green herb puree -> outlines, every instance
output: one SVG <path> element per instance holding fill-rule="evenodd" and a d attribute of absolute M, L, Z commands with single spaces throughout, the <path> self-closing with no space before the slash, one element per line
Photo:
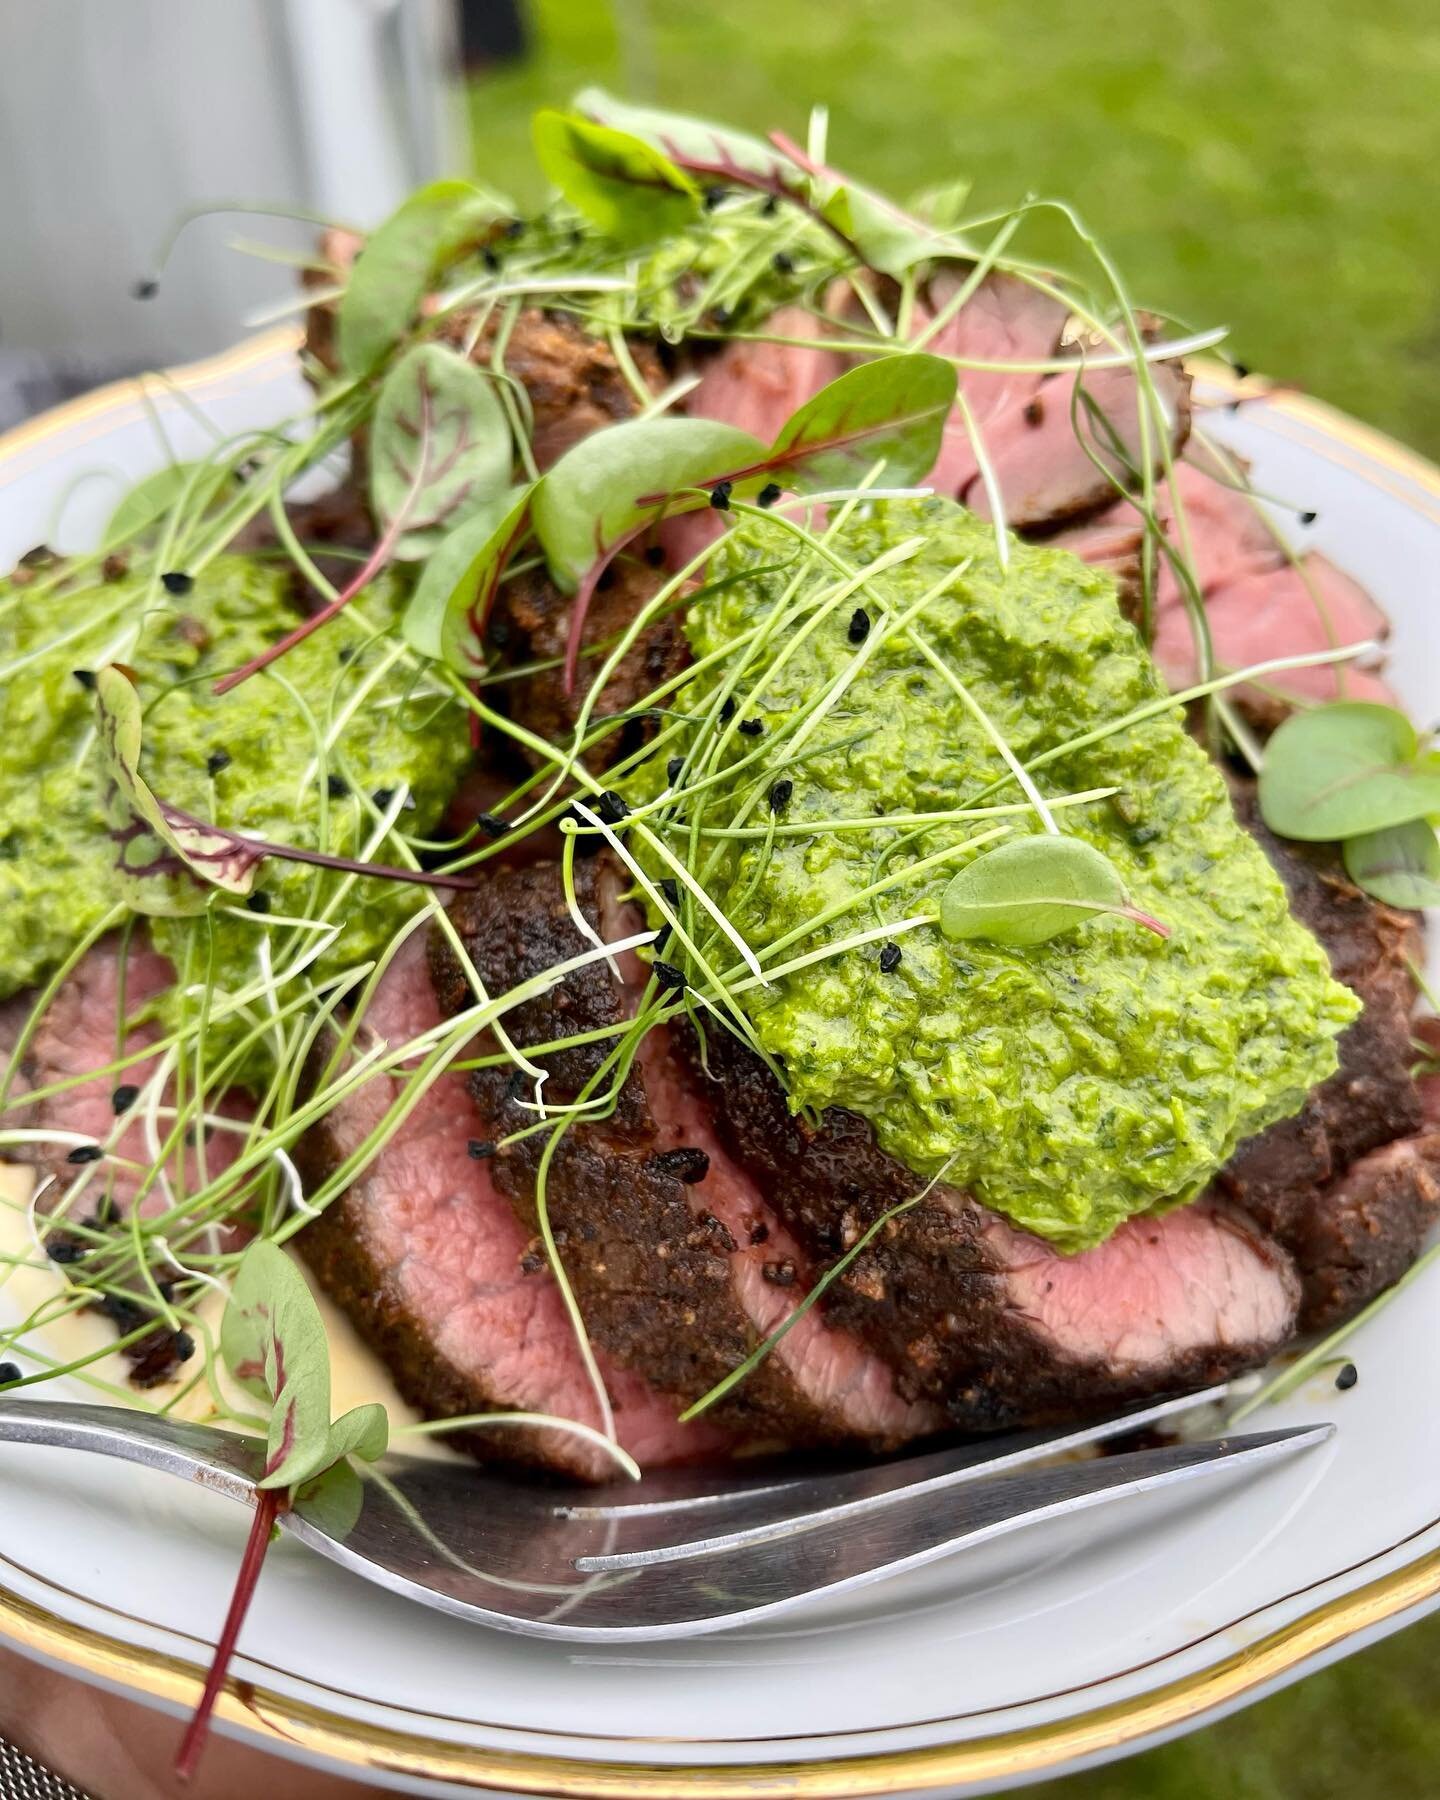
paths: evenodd
<path fill-rule="evenodd" d="M 213 679 L 251 657 L 296 622 L 287 572 L 277 564 L 228 555 L 211 563 L 182 598 L 144 576 L 105 582 L 37 574 L 25 585 L 0 582 L 0 760 L 0 997 L 42 980 L 120 898 L 101 809 L 108 778 L 96 737 L 94 696 L 76 674 L 115 661 L 134 669 L 146 708 L 143 761 L 146 780 L 166 800 L 242 834 L 356 858 L 375 822 L 358 795 L 407 786 L 415 802 L 399 822 L 411 834 L 433 830 L 469 754 L 463 719 L 393 637 L 376 638 L 406 598 L 403 584 L 384 577 L 344 617 L 293 648 L 275 669 L 216 699 Z M 268 858 L 256 874 L 272 915 L 316 917 L 349 884 L 330 916 L 345 927 L 317 970 L 345 968 L 374 954 L 421 901 L 419 889 Z M 149 919 L 150 936 L 187 980 L 231 991 L 257 979 L 262 935 L 269 929 L 277 956 L 280 938 L 255 915 L 236 917 L 233 897 L 219 894 L 203 916 Z M 177 988 L 159 1006 L 164 1021 L 173 1025 L 184 1000 Z M 317 738 L 331 740 L 322 759 Z"/>
<path fill-rule="evenodd" d="M 1173 928 L 1167 942 L 1123 919 L 1101 916 L 1029 949 L 946 940 L 933 924 L 904 933 L 900 962 L 883 973 L 880 940 L 744 994 L 761 1045 L 784 1065 L 794 1107 L 847 1106 L 867 1116 L 886 1150 L 927 1176 L 952 1159 L 948 1180 L 1070 1251 L 1098 1243 L 1130 1215 L 1195 1195 L 1241 1140 L 1291 1112 L 1338 1065 L 1334 1038 L 1359 1009 L 1355 997 L 1332 979 L 1323 947 L 1290 916 L 1283 888 L 1257 844 L 1235 821 L 1222 778 L 1173 709 L 1054 761 L 1036 775 L 1046 797 L 1116 785 L 1117 799 L 1059 811 L 1058 821 L 1112 858 L 1135 903 Z M 685 710 L 711 715 L 695 732 L 686 771 L 693 781 L 721 732 L 715 767 L 725 772 L 762 746 L 765 754 L 709 791 L 698 826 L 765 825 L 774 782 L 793 780 L 784 823 L 955 808 L 998 781 L 991 803 L 1020 797 L 993 743 L 940 676 L 889 622 L 953 569 L 964 572 L 916 616 L 915 628 L 979 702 L 1023 761 L 1148 703 L 1165 691 L 1135 631 L 1120 615 L 1112 582 L 1067 553 L 1011 542 L 1009 571 L 1000 568 L 992 530 L 947 500 L 882 503 L 831 540 L 854 569 L 920 532 L 924 550 L 818 616 L 837 573 L 817 558 L 802 565 L 781 525 L 751 521 L 731 531 L 711 578 L 757 570 L 698 599 L 686 627 L 698 658 L 769 621 L 769 644 L 725 656 L 686 693 Z M 715 855 L 706 885 L 757 951 L 884 874 L 988 829 L 952 822 L 897 850 L 902 832 L 884 829 L 753 839 L 696 838 L 702 858 Z M 846 913 L 775 960 L 911 915 L 932 914 L 963 856 Z M 786 764 L 786 738 L 863 647 L 869 660 L 808 740 L 808 751 L 863 734 L 846 748 Z M 740 705 L 726 726 L 715 706 L 722 682 L 732 682 Z M 857 647 L 856 602 L 869 612 L 871 641 Z M 1040 829 L 1031 813 L 1013 821 L 1020 832 Z"/>

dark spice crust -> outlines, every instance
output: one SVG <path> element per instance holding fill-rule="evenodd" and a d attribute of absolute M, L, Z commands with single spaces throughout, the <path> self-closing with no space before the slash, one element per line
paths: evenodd
<path fill-rule="evenodd" d="M 534 569 L 501 585 L 489 628 L 493 643 L 511 667 L 563 657 L 570 628 L 572 599 L 560 593 L 543 569 Z M 618 665 L 593 710 L 593 724 L 631 712 L 690 661 L 679 612 L 671 611 L 650 624 Z M 599 672 L 603 655 L 581 657 L 573 693 L 566 694 L 560 666 L 519 677 L 498 689 L 515 720 L 548 743 L 563 746 L 570 741 L 583 703 Z M 587 646 L 611 639 L 623 632 L 668 576 L 628 554 L 616 559 L 591 600 L 582 637 Z M 586 764 L 596 773 L 653 736 L 653 722 L 641 717 L 626 717 L 585 755 Z"/>
<path fill-rule="evenodd" d="M 641 1373 L 656 1390 L 692 1402 L 734 1369 L 756 1347 L 757 1337 L 732 1288 L 729 1258 L 736 1245 L 717 1219 L 690 1210 L 684 1184 L 668 1169 L 641 1073 L 632 1068 L 611 1118 L 567 1130 L 546 1173 L 547 1208 L 565 1266 L 593 1339 L 618 1363 Z M 489 991 L 495 994 L 585 948 L 566 908 L 557 865 L 538 864 L 518 869 L 501 866 L 485 886 L 461 897 L 450 914 L 477 972 Z M 847 1434 L 800 1394 L 778 1360 L 770 1357 L 713 1412 L 715 1421 L 752 1443 L 800 1446 L 842 1441 Z M 622 992 L 603 963 L 594 963 L 505 1017 L 515 1042 L 531 1045 L 621 1019 Z M 494 1178 L 529 1228 L 539 1232 L 534 1190 L 546 1138 L 539 1133 L 495 1151 Z M 535 1121 L 514 1095 L 509 1069 L 473 1071 L 469 1083 L 488 1135 L 498 1140 Z M 540 1058 L 551 1074 L 544 1091 L 552 1101 L 573 1097 L 602 1063 L 609 1046 L 600 1043 Z M 471 1001 L 466 978 L 442 933 L 431 938 L 431 970 L 442 1009 L 452 1013 Z M 603 882 L 619 887 L 621 873 L 603 856 L 576 865 L 577 898 L 588 919 L 599 922 Z"/>
<path fill-rule="evenodd" d="M 1062 1356 L 1049 1336 L 1018 1310 L 1000 1254 L 985 1232 L 992 1218 L 965 1193 L 938 1186 L 910 1211 L 891 1221 L 831 1286 L 822 1302 L 828 1319 L 857 1333 L 892 1367 L 902 1397 L 934 1401 L 957 1430 L 981 1432 L 1097 1416 L 1143 1399 L 1202 1388 L 1268 1359 L 1274 1343 L 1215 1345 L 1178 1355 L 1168 1369 L 1137 1371 Z M 726 1031 L 709 1031 L 703 1059 L 693 1034 L 685 1047 L 699 1080 L 708 1067 L 708 1092 L 730 1151 L 747 1168 L 819 1266 L 848 1251 L 882 1213 L 919 1191 L 921 1179 L 878 1148 L 867 1121 L 843 1109 L 828 1109 L 815 1130 L 790 1114 L 783 1092 L 764 1064 Z M 1266 1248 L 1242 1222 L 1225 1219 L 1259 1249 Z"/>
<path fill-rule="evenodd" d="M 1294 1255 L 1307 1284 L 1301 1326 L 1318 1330 L 1336 1322 L 1391 1282 L 1414 1254 L 1413 1249 L 1398 1262 L 1395 1245 L 1378 1229 L 1354 1238 L 1347 1202 L 1319 1193 L 1368 1153 L 1418 1132 L 1423 1122 L 1420 1094 L 1413 1079 L 1410 1017 L 1417 995 L 1409 965 L 1422 954 L 1418 919 L 1367 897 L 1348 880 L 1335 848 L 1282 842 L 1261 821 L 1254 784 L 1233 782 L 1237 815 L 1262 845 L 1286 887 L 1294 915 L 1314 932 L 1327 949 L 1335 976 L 1361 998 L 1364 1010 L 1340 1037 L 1338 1071 L 1309 1095 L 1299 1113 L 1274 1125 L 1242 1147 L 1220 1178 L 1221 1188 Z M 1338 1284 L 1322 1271 L 1344 1264 L 1351 1272 Z M 1399 1216 L 1392 1205 L 1385 1215 L 1398 1224 Z"/>

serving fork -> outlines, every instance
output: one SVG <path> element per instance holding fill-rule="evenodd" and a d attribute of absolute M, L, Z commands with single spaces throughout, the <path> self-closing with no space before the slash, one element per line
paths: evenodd
<path fill-rule="evenodd" d="M 300 1509 L 282 1514 L 281 1528 L 331 1560 L 384 1588 L 453 1615 L 516 1633 L 555 1639 L 629 1641 L 695 1636 L 774 1616 L 915 1568 L 1042 1521 L 1084 1514 L 1107 1504 L 1219 1475 L 1252 1472 L 1325 1441 L 1335 1429 L 1326 1423 L 1088 1456 L 1077 1454 L 1225 1397 L 1222 1387 L 1070 1430 L 1033 1431 L 847 1469 L 722 1475 L 658 1471 L 637 1484 L 589 1490 L 563 1489 L 444 1461 L 392 1455 L 365 1476 L 354 1523 Z M 0 1396 L 0 1440 L 85 1450 L 153 1467 L 252 1505 L 266 1455 L 262 1440 L 122 1408 L 46 1401 Z"/>

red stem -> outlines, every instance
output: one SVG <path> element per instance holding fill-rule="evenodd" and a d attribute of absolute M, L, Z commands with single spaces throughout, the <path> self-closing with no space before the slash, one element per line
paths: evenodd
<path fill-rule="evenodd" d="M 212 1714 L 222 1688 L 256 1588 L 273 1529 L 282 1506 L 283 1496 L 279 1489 L 258 1490 L 255 1513 L 229 1609 L 199 1704 L 189 1723 L 177 1754 L 175 1772 L 178 1779 L 187 1782 L 193 1777 L 206 1741 Z"/>
<path fill-rule="evenodd" d="M 264 669 L 333 618 L 374 579 L 389 559 L 399 533 L 393 524 L 379 542 L 369 558 L 351 583 L 332 601 L 245 665 L 218 680 L 212 690 L 217 697 L 223 695 Z"/>

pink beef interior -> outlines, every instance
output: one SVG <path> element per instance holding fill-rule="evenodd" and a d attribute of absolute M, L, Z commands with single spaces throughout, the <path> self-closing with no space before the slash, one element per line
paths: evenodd
<path fill-rule="evenodd" d="M 533 1248 L 508 1203 L 494 1188 L 486 1162 L 470 1156 L 468 1146 L 482 1131 L 462 1075 L 447 1074 L 434 1084 L 351 1190 L 363 1223 L 366 1247 L 396 1305 L 422 1323 L 437 1353 L 501 1406 L 556 1415 L 600 1427 L 599 1411 L 558 1286 L 543 1265 L 526 1274 L 521 1262 Z M 716 1435 L 707 1428 L 679 1426 L 674 1405 L 653 1393 L 639 1376 L 601 1361 L 621 1444 L 644 1465 L 692 1457 L 716 1447 Z M 391 1043 L 408 1040 L 441 1020 L 426 966 L 423 932 L 408 938 L 376 993 L 363 1022 Z M 331 1117 L 340 1154 L 349 1154 L 379 1121 L 403 1084 L 396 1077 L 369 1081 Z M 563 1453 L 568 1461 L 581 1454 L 571 1443 Z"/>
<path fill-rule="evenodd" d="M 1007 1268 L 1010 1302 L 1069 1359 L 1106 1365 L 1111 1371 L 1136 1372 L 1173 1366 L 1188 1350 L 1279 1343 L 1293 1326 L 1298 1289 L 1289 1264 L 1225 1209 L 1202 1200 L 1164 1215 L 1131 1220 L 1097 1248 L 1070 1257 L 996 1219 L 987 1234 Z"/>
<path fill-rule="evenodd" d="M 693 1211 L 712 1214 L 726 1228 L 736 1247 L 731 1256 L 731 1278 L 744 1311 L 759 1339 L 769 1335 L 793 1314 L 810 1286 L 810 1270 L 798 1243 L 764 1199 L 757 1185 L 729 1156 L 716 1133 L 711 1113 L 671 1052 L 664 1029 L 648 1032 L 638 1055 L 662 1147 L 692 1147 L 705 1151 L 710 1165 L 704 1181 L 686 1189 Z M 851 1333 L 830 1327 L 812 1306 L 771 1351 L 805 1397 L 857 1435 L 882 1441 L 908 1439 L 936 1429 L 940 1420 L 924 1405 L 907 1403 L 897 1395 L 891 1370 Z"/>

